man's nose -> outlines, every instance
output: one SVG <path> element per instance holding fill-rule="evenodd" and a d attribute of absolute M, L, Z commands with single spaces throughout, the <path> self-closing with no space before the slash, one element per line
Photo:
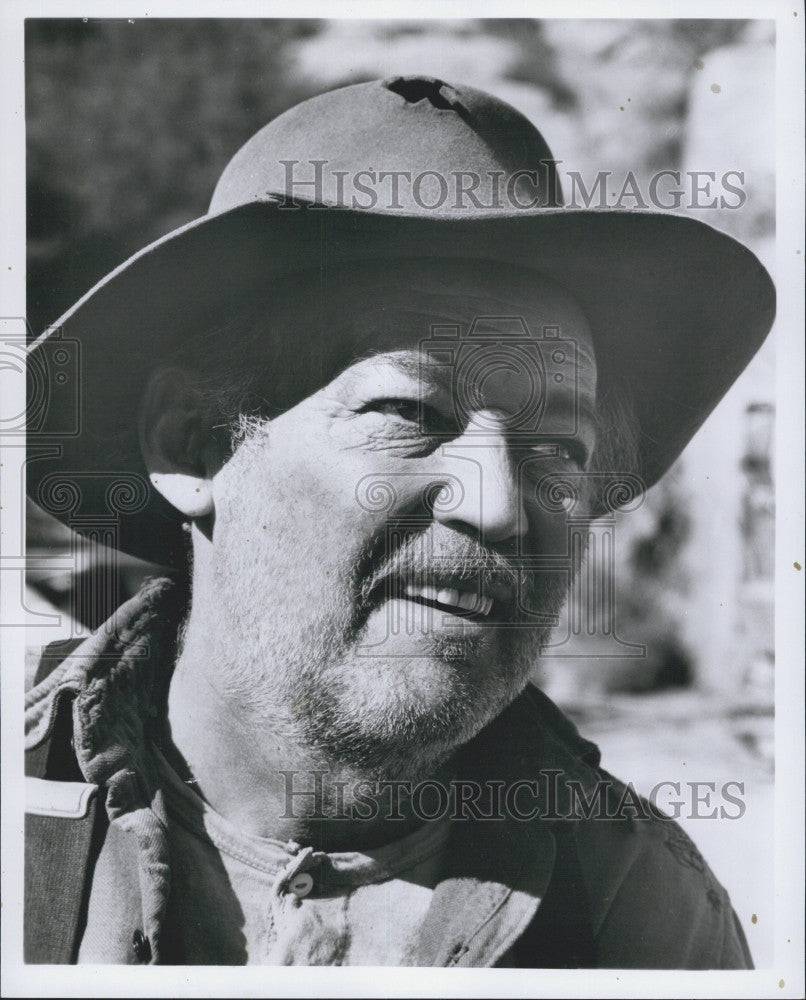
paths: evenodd
<path fill-rule="evenodd" d="M 529 528 L 519 486 L 518 471 L 512 458 L 506 437 L 491 415 L 480 414 L 476 419 L 472 419 L 462 436 L 441 447 L 441 471 L 451 477 L 440 492 L 435 493 L 432 510 L 434 519 L 461 532 L 474 534 L 483 543 L 493 545 L 524 535 Z"/>

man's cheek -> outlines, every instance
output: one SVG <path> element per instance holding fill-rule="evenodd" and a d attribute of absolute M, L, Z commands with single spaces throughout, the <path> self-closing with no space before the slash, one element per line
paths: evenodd
<path fill-rule="evenodd" d="M 518 554 L 532 564 L 548 560 L 555 564 L 558 559 L 565 559 L 571 555 L 570 544 L 572 518 L 576 516 L 576 509 L 565 509 L 570 504 L 564 504 L 561 500 L 547 501 L 543 498 L 533 495 L 525 506 L 528 520 L 528 530 L 520 540 L 520 550 Z"/>

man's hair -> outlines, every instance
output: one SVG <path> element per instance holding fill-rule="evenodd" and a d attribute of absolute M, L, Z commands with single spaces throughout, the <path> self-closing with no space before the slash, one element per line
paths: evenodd
<path fill-rule="evenodd" d="M 266 337 L 267 325 L 272 321 L 254 304 L 232 314 L 227 320 L 198 332 L 165 358 L 165 367 L 177 367 L 185 373 L 202 399 L 204 415 L 209 427 L 224 428 L 233 435 L 231 443 L 232 448 L 239 442 L 239 431 L 244 417 L 270 418 L 279 412 L 266 393 L 267 373 L 277 370 L 286 358 L 282 337 Z"/>

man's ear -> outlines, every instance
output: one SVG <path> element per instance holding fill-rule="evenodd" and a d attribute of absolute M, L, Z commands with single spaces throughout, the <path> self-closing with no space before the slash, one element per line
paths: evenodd
<path fill-rule="evenodd" d="M 171 505 L 189 518 L 201 518 L 213 513 L 212 478 L 223 463 L 223 458 L 207 423 L 203 396 L 185 372 L 177 368 L 159 368 L 150 377 L 141 405 L 139 431 L 141 451 L 153 485 Z"/>

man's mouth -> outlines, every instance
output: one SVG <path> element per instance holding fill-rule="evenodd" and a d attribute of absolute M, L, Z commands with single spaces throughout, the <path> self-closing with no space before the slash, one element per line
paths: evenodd
<path fill-rule="evenodd" d="M 389 599 L 406 600 L 466 619 L 487 622 L 510 620 L 515 604 L 515 589 L 498 585 L 493 588 L 479 579 L 438 579 L 425 582 L 415 579 L 404 579 L 393 577 L 384 579 L 374 590 L 372 596 L 374 604 Z"/>
<path fill-rule="evenodd" d="M 487 617 L 491 614 L 494 604 L 492 597 L 468 590 L 463 590 L 455 588 L 438 588 L 434 586 L 419 586 L 411 584 L 404 584 L 400 595 L 413 601 L 458 615 L 477 615 L 481 617 Z"/>

